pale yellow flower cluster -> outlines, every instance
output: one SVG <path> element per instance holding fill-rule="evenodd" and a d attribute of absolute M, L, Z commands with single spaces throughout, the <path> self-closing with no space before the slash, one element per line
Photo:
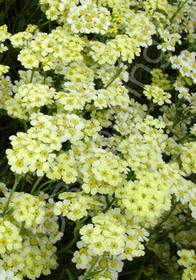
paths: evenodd
<path fill-rule="evenodd" d="M 158 68 L 154 68 L 151 72 L 152 77 L 152 81 L 151 85 L 153 85 L 157 86 L 161 88 L 165 91 L 171 90 L 172 88 L 172 87 L 171 83 L 169 79 L 169 75 L 164 73 L 163 72 L 162 70 Z"/>
<path fill-rule="evenodd" d="M 4 26 L 0 26 L 0 53 L 2 53 L 7 50 L 8 50 L 8 46 L 7 48 L 3 43 L 4 42 L 8 39 L 10 39 L 11 35 L 8 31 L 8 29 L 6 25 L 2 25 Z"/>
<path fill-rule="evenodd" d="M 182 5 L 180 10 L 179 12 L 178 9 L 178 5 L 174 6 L 173 12 L 174 16 L 176 14 L 171 23 L 170 28 L 172 30 L 178 31 L 180 33 L 186 32 L 186 38 L 190 43 L 194 42 L 195 38 L 196 38 L 195 34 L 196 20 L 196 8 L 195 1 L 193 0 L 187 0 L 189 1 L 181 2 Z M 177 15 L 176 13 L 178 11 Z"/>
<path fill-rule="evenodd" d="M 8 47 L 3 43 L 8 39 L 10 39 L 11 35 L 8 31 L 8 29 L 6 25 L 2 25 L 4 26 L 0 26 L 0 54 L 8 50 Z M 9 66 L 3 65 L 0 64 L 0 77 L 4 74 L 8 72 L 9 70 Z"/>
<path fill-rule="evenodd" d="M 54 202 L 51 198 L 48 201 L 49 195 L 42 193 L 37 196 L 21 192 L 15 192 L 5 213 L 4 211 L 7 204 L 10 192 L 3 183 L 0 183 L 1 192 L 0 205 L 1 212 L 0 225 L 0 255 L 1 253 L 0 266 L 6 271 L 10 271 L 15 274 L 16 278 L 9 278 L 12 279 L 22 279 L 26 277 L 33 280 L 37 278 L 42 274 L 46 275 L 50 274 L 51 270 L 57 267 L 56 247 L 53 245 L 59 240 L 60 240 L 63 234 L 59 230 L 59 226 L 57 222 L 57 217 L 53 214 Z"/>
<path fill-rule="evenodd" d="M 146 10 L 148 14 L 153 15 L 154 12 L 158 10 L 162 12 L 165 12 L 171 14 L 172 10 L 172 6 L 169 4 L 167 0 L 147 0 L 145 1 L 141 1 L 143 2 L 142 4 L 145 9 Z"/>
<path fill-rule="evenodd" d="M 182 168 L 188 176 L 189 175 L 192 173 L 196 173 L 196 141 L 193 142 L 187 143 L 186 143 L 182 146 L 180 158 L 182 166 Z"/>
<path fill-rule="evenodd" d="M 152 237 L 148 243 L 147 246 L 150 251 L 153 251 L 157 258 L 163 263 L 167 263 L 166 268 L 169 273 L 173 274 L 178 273 L 180 268 L 179 265 L 181 266 L 186 252 L 190 259 L 189 272 L 194 270 L 194 265 L 192 262 L 191 257 L 192 253 L 194 256 L 194 249 L 196 245 L 195 232 L 195 226 L 191 226 L 184 229 L 183 225 L 187 220 L 187 211 L 188 211 L 185 201 L 183 204 L 179 203 L 166 221 L 162 225 L 162 234 L 160 233 L 157 240 L 157 235 L 152 236 Z M 155 271 L 151 265 L 151 269 L 147 266 L 144 273 L 148 276 L 152 276 Z M 172 252 L 173 246 L 176 246 L 178 250 L 177 253 L 179 256 L 183 256 L 181 261 Z M 162 238 L 161 235 L 165 233 L 165 232 L 169 232 L 168 239 Z M 187 273 L 186 278 L 183 279 L 195 279 Z M 191 219 L 193 220 L 189 220 L 189 223 L 194 222 L 194 218 Z M 182 181 L 184 179 L 184 184 L 186 180 L 182 177 Z M 178 180 L 178 184 L 183 183 Z M 162 217 L 164 218 L 167 213 Z M 181 193 L 181 197 L 183 196 Z"/>
<path fill-rule="evenodd" d="M 8 72 L 9 70 L 9 66 L 4 65 L 0 65 L 0 75 L 2 75 Z"/>
<path fill-rule="evenodd" d="M 90 1 L 81 1 L 83 5 L 79 6 L 75 5 L 71 5 L 66 22 L 70 25 L 72 33 L 87 33 L 85 34 L 91 33 L 100 34 L 104 35 L 107 31 L 110 24 L 109 16 L 110 14 L 109 10 L 105 8 L 100 6 L 98 7 L 97 5 Z"/>
<path fill-rule="evenodd" d="M 177 1 L 171 5 L 169 1 L 165 0 L 147 0 L 143 1 L 139 1 L 140 8 L 143 8 L 146 12 L 147 16 L 151 19 L 158 29 L 158 33 L 163 43 L 157 45 L 158 49 L 160 49 L 165 52 L 168 51 L 174 51 L 177 45 L 181 44 L 181 36 L 185 37 L 187 41 L 192 43 L 195 39 L 196 13 L 196 8 L 194 0 L 182 1 Z M 132 1 L 135 6 L 138 1 Z"/>
<path fill-rule="evenodd" d="M 144 246 L 141 242 L 148 240 L 148 232 L 140 226 L 129 224 L 129 220 L 122 216 L 120 208 L 115 208 L 105 213 L 100 213 L 92 218 L 92 223 L 84 226 L 80 229 L 81 239 L 77 244 L 79 250 L 74 253 L 73 261 L 78 269 L 84 269 L 88 270 L 95 258 L 98 257 L 98 262 L 96 263 L 95 270 L 100 270 L 93 279 L 118 279 L 118 274 L 122 269 L 123 265 L 122 260 L 127 259 L 131 261 L 134 257 L 144 256 Z"/>
<path fill-rule="evenodd" d="M 46 78 L 37 71 L 27 70 L 28 71 L 19 70 L 19 81 L 14 81 L 14 85 L 9 76 L 4 76 L 4 75 L 0 78 L 1 82 L 0 87 L 0 107 L 6 110 L 8 114 L 12 117 L 21 119 L 28 120 L 30 115 L 34 112 L 38 112 L 44 104 L 50 105 L 52 101 L 53 96 L 52 92 L 55 92 L 53 88 L 50 89 L 49 86 L 51 85 L 52 79 L 49 77 Z M 38 90 L 37 84 L 42 86 L 42 90 L 39 94 L 37 88 Z M 24 95 L 23 90 L 26 94 L 29 89 L 28 97 Z M 52 100 L 47 100 L 49 95 Z M 44 79 L 47 85 L 43 85 Z M 39 97 L 37 96 L 35 95 L 40 95 Z"/>
<path fill-rule="evenodd" d="M 62 160 L 66 160 L 66 153 L 57 155 L 56 152 L 61 150 L 63 142 L 70 140 L 74 143 L 84 137 L 84 132 L 81 131 L 86 126 L 82 123 L 82 119 L 76 115 L 72 114 L 63 114 L 54 116 L 54 117 L 45 115 L 41 113 L 37 114 L 35 113 L 31 115 L 31 124 L 33 125 L 26 133 L 18 132 L 16 136 L 11 136 L 10 138 L 13 148 L 14 149 L 7 149 L 7 155 L 9 163 L 13 172 L 20 174 L 29 172 L 33 173 L 35 172 L 37 176 L 42 176 L 47 173 L 49 178 L 56 179 L 60 179 L 63 175 L 63 177 L 67 183 L 75 182 L 76 180 L 77 171 L 75 171 L 76 162 L 71 157 L 69 162 L 67 159 L 66 166 L 62 164 Z M 69 172 L 73 171 L 72 178 L 67 178 Z"/>
<path fill-rule="evenodd" d="M 4 108 L 6 100 L 9 100 L 11 95 L 12 95 L 13 85 L 10 77 L 8 76 L 4 76 L 3 74 L 0 78 L 0 108 Z"/>
<path fill-rule="evenodd" d="M 196 271 L 195 273 L 196 267 L 196 256 L 194 250 L 190 250 L 182 249 L 183 250 L 179 250 L 177 253 L 180 258 L 178 261 L 178 263 L 179 265 L 184 267 L 183 273 L 182 276 L 182 280 L 187 280 L 191 279 L 191 280 L 195 279 L 196 275 Z"/>
<path fill-rule="evenodd" d="M 174 143 L 173 140 L 175 140 L 175 141 L 183 137 L 187 134 L 188 130 L 187 129 L 187 125 L 190 125 L 190 120 L 185 120 L 181 122 L 180 121 L 178 122 L 176 121 L 177 109 L 174 103 L 169 106 L 167 105 L 163 105 L 160 109 L 163 114 L 159 118 L 163 120 L 166 126 L 166 129 L 168 136 L 170 132 L 172 133 L 172 137 L 171 138 L 173 143 Z M 185 114 L 189 111 L 189 107 L 182 103 L 184 105 L 181 110 L 182 110 L 181 114 Z"/>
<path fill-rule="evenodd" d="M 25 31 L 17 34 L 17 36 L 15 35 L 10 39 L 13 46 L 22 48 L 18 56 L 18 59 L 26 69 L 32 69 L 42 67 L 45 71 L 49 70 L 56 61 L 62 61 L 68 63 L 72 61 L 82 61 L 83 58 L 80 52 L 82 51 L 84 42 L 81 38 L 77 37 L 77 35 L 73 36 L 71 34 L 67 33 L 65 29 L 61 27 L 58 27 L 49 34 L 37 31 L 36 32 L 30 31 Z M 25 36 L 27 34 L 30 36 Z"/>
<path fill-rule="evenodd" d="M 171 206 L 170 195 L 170 186 L 168 181 L 164 179 L 164 173 L 158 172 L 148 172 L 142 171 L 136 173 L 137 180 L 127 182 L 122 190 L 118 189 L 116 192 L 116 197 L 120 199 L 118 202 L 121 207 L 125 209 L 125 213 L 127 217 L 131 218 L 135 224 L 139 224 L 146 227 L 156 225 L 159 218 L 165 211 L 169 210 Z"/>
<path fill-rule="evenodd" d="M 177 33 L 173 33 L 169 30 L 166 28 L 160 28 L 158 29 L 160 37 L 163 41 L 161 45 L 160 43 L 157 47 L 157 49 L 161 49 L 163 52 L 170 51 L 175 51 L 176 43 L 181 44 L 181 39 L 180 41 L 181 35 Z"/>
<path fill-rule="evenodd" d="M 152 102 L 159 105 L 163 105 L 165 103 L 171 103 L 170 96 L 171 98 L 171 94 L 166 92 L 161 88 L 155 85 L 145 85 L 143 93 L 147 98 L 148 99 L 154 101 Z"/>
<path fill-rule="evenodd" d="M 94 200 L 90 195 L 87 195 L 84 191 L 83 193 L 79 192 L 64 192 L 59 195 L 58 198 L 64 201 L 60 201 L 56 203 L 54 208 L 54 212 L 57 216 L 61 214 L 69 219 L 74 221 L 79 220 L 88 215 L 88 211 L 86 210 L 93 210 L 96 205 L 100 206 L 104 205 L 98 201 Z"/>
<path fill-rule="evenodd" d="M 177 69 L 179 69 L 180 74 L 184 76 L 192 79 L 195 84 L 196 82 L 196 52 L 190 52 L 186 50 L 185 50 L 181 52 L 179 56 L 172 56 L 170 59 L 172 66 L 172 68 Z"/>

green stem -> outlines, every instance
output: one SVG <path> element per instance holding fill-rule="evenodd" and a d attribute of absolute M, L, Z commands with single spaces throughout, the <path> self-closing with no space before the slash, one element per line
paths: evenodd
<path fill-rule="evenodd" d="M 159 234 L 158 238 L 155 240 L 158 242 L 162 240 L 165 240 L 167 236 L 171 233 L 175 235 L 179 233 L 179 232 L 186 231 L 190 230 L 191 229 L 196 226 L 196 224 L 193 224 L 193 223 L 189 226 L 183 225 L 185 224 L 175 226 L 175 228 L 171 229 L 173 228 L 167 229 L 169 230 L 162 232 L 164 233 Z"/>
<path fill-rule="evenodd" d="M 51 33 L 52 27 L 52 23 L 50 19 L 49 21 L 49 33 Z"/>
<path fill-rule="evenodd" d="M 40 26 L 36 26 L 38 27 L 34 30 L 34 34 L 38 29 L 39 32 L 39 29 L 43 27 L 48 24 L 50 24 L 48 23 L 52 21 L 49 20 L 47 21 L 46 21 L 43 23 L 38 25 Z"/>
<path fill-rule="evenodd" d="M 72 274 L 69 270 L 70 269 L 65 269 L 65 271 L 69 278 L 69 280 L 74 280 L 75 279 Z"/>
<path fill-rule="evenodd" d="M 20 192 L 21 190 L 21 193 L 24 189 L 26 181 L 24 179 L 21 184 Z"/>
<path fill-rule="evenodd" d="M 56 193 L 51 195 L 51 198 L 53 198 L 66 191 L 67 191 L 67 187 L 62 188 L 59 192 Z"/>
<path fill-rule="evenodd" d="M 20 181 L 23 176 L 23 174 L 19 174 L 21 175 L 16 175 L 15 177 L 15 181 L 12 189 L 9 196 L 7 201 L 3 212 L 3 217 L 6 213 L 8 208 L 12 197 L 16 189 L 16 188 Z"/>
<path fill-rule="evenodd" d="M 88 217 L 88 216 L 86 217 L 80 221 L 81 220 L 78 220 L 76 221 L 76 225 L 74 229 L 74 237 L 70 243 L 68 245 L 57 252 L 57 255 L 59 255 L 59 254 L 67 252 L 71 247 L 75 244 L 79 237 L 79 233 L 80 229 L 81 228 Z"/>
<path fill-rule="evenodd" d="M 189 133 L 188 134 L 184 136 L 178 140 L 177 141 L 178 144 L 182 143 L 192 135 L 193 134 Z"/>
<path fill-rule="evenodd" d="M 25 121 L 21 119 L 20 121 L 23 125 L 26 133 L 27 129 L 28 131 L 28 126 L 26 122 L 27 121 Z"/>
<path fill-rule="evenodd" d="M 156 228 L 155 226 L 155 228 L 151 234 L 149 240 L 151 239 L 153 235 L 157 233 L 161 227 L 163 223 L 167 221 L 167 220 L 173 212 L 174 211 L 176 207 L 180 202 L 179 201 L 175 203 L 174 204 L 173 206 L 167 215 L 165 217 L 159 224 Z"/>
<path fill-rule="evenodd" d="M 176 16 L 187 2 L 189 1 L 187 0 L 185 1 L 180 5 L 179 6 L 177 10 L 174 14 L 170 20 L 171 24 L 172 22 Z"/>
<path fill-rule="evenodd" d="M 149 113 L 153 111 L 154 107 L 154 102 L 153 104 L 152 99 L 150 99 L 148 110 L 146 113 L 146 116 L 150 114 Z"/>
<path fill-rule="evenodd" d="M 50 180 L 44 183 L 36 190 L 36 194 L 46 185 L 55 181 L 51 180 Z"/>
<path fill-rule="evenodd" d="M 44 79 L 43 84 L 46 84 L 46 80 L 47 76 L 46 72 L 44 70 Z"/>
<path fill-rule="evenodd" d="M 138 269 L 133 269 L 135 270 L 126 271 L 119 274 L 120 277 L 128 275 L 133 274 L 138 272 Z"/>
<path fill-rule="evenodd" d="M 139 270 L 135 278 L 133 279 L 136 280 L 140 280 L 144 267 L 144 264 L 146 263 L 144 263 Z"/>
<path fill-rule="evenodd" d="M 50 189 L 51 185 L 51 182 L 47 187 L 42 190 L 44 192 L 45 192 Z M 37 192 L 36 191 L 36 193 L 37 193 Z"/>
<path fill-rule="evenodd" d="M 35 13 L 39 10 L 39 6 L 37 6 L 33 12 L 32 12 L 30 17 L 28 18 L 29 22 L 31 18 L 32 19 Z"/>
<path fill-rule="evenodd" d="M 21 225 L 20 231 L 19 234 L 20 235 L 24 234 L 23 233 L 25 222 L 24 220 Z"/>
<path fill-rule="evenodd" d="M 96 61 L 93 62 L 93 63 L 88 66 L 91 67 L 99 63 Z"/>
<path fill-rule="evenodd" d="M 70 243 L 65 247 L 58 251 L 57 254 L 65 253 L 66 252 L 75 244 L 78 239 L 79 235 L 79 229 L 81 229 L 77 227 L 77 224 L 74 230 L 74 237 Z"/>
<path fill-rule="evenodd" d="M 32 83 L 33 78 L 35 70 L 33 67 L 30 80 L 30 83 Z"/>
<path fill-rule="evenodd" d="M 190 120 L 193 116 L 194 118 L 193 114 L 192 114 L 188 111 L 184 113 L 183 113 L 179 111 L 177 111 L 176 116 L 175 115 L 176 121 L 174 123 L 173 128 L 179 123 L 183 121 L 184 120 L 188 120 L 190 117 Z"/>
<path fill-rule="evenodd" d="M 83 280 L 84 280 L 88 279 L 91 275 L 91 273 L 93 269 L 98 261 L 100 257 L 98 256 L 97 256 L 91 266 L 87 272 L 84 276 Z"/>
<path fill-rule="evenodd" d="M 40 176 L 34 184 L 30 193 L 33 194 L 37 186 L 41 181 L 43 179 L 43 175 L 41 178 Z"/>
<path fill-rule="evenodd" d="M 107 85 L 107 86 L 104 87 L 104 89 L 107 89 L 114 81 L 120 74 L 122 70 L 122 68 L 120 68 L 121 62 L 122 62 L 122 58 L 120 56 L 119 60 L 116 72 L 111 80 Z"/>
<path fill-rule="evenodd" d="M 103 211 L 104 213 L 108 211 L 113 204 L 117 199 L 115 196 L 111 201 L 109 200 L 107 194 L 106 196 L 106 200 L 107 206 L 105 210 Z"/>

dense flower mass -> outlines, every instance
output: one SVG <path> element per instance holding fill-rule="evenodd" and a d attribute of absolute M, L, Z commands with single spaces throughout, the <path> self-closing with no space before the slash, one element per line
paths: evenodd
<path fill-rule="evenodd" d="M 9 277 L 16 280 L 26 277 L 29 279 L 37 279 L 42 273 L 46 275 L 50 274 L 51 270 L 57 267 L 56 247 L 53 245 L 62 238 L 62 234 L 59 230 L 59 226 L 57 222 L 57 217 L 53 214 L 54 202 L 52 199 L 47 200 L 49 196 L 45 193 L 41 193 L 37 196 L 22 192 L 15 192 L 9 204 L 10 190 L 6 188 L 5 184 L 0 183 L 1 191 L 3 195 L 0 199 L 1 216 L 0 221 L 1 232 L 0 235 L 0 253 L 1 257 L 0 262 L 1 267 L 5 269 L 0 276 Z"/>
<path fill-rule="evenodd" d="M 14 131 L 7 130 L 9 143 L 4 155 L 9 166 L 9 176 L 2 175 L 0 186 L 0 280 L 12 279 L 17 280 L 40 278 L 41 274 L 48 276 L 60 263 L 61 279 L 117 280 L 120 273 L 129 274 L 129 265 L 134 279 L 171 279 L 194 280 L 196 276 L 195 238 L 196 200 L 196 127 L 195 123 L 196 103 L 196 72 L 195 53 L 196 6 L 193 0 L 180 1 L 142 0 L 39 0 L 40 12 L 48 22 L 36 25 L 30 24 L 15 34 L 9 33 L 6 25 L 0 26 L 0 62 L 6 63 L 5 55 L 12 51 L 17 61 L 17 68 L 0 63 L 0 110 L 13 125 Z"/>

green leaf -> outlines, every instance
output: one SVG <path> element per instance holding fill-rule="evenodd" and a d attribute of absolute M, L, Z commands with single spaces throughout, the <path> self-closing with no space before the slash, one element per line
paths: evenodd
<path fill-rule="evenodd" d="M 71 280 L 75 280 L 75 277 L 68 268 L 66 269 L 65 270 L 65 271 L 67 275 L 69 278 L 68 279 Z M 64 278 L 61 279 L 63 280 L 67 279 L 64 277 Z"/>
<path fill-rule="evenodd" d="M 196 51 L 196 41 L 193 42 L 193 43 L 188 46 L 188 50 L 191 51 Z"/>

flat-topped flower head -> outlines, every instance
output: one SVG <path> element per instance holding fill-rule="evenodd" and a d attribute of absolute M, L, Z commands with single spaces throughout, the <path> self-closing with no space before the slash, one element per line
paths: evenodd
<path fill-rule="evenodd" d="M 144 90 L 143 92 L 146 97 L 151 100 L 152 98 L 153 103 L 160 105 L 162 105 L 166 102 L 167 103 L 171 103 L 170 97 L 171 99 L 171 94 L 167 92 L 166 92 L 161 88 L 155 85 L 145 85 Z"/>
<path fill-rule="evenodd" d="M 109 17 L 110 13 L 108 9 L 104 7 L 98 6 L 94 3 L 91 1 L 80 1 L 82 5 L 79 6 L 73 5 L 70 7 L 67 19 L 67 23 L 70 24 L 72 32 L 77 33 L 84 33 L 88 34 L 91 33 L 100 34 L 104 35 L 106 33 L 110 23 Z"/>

